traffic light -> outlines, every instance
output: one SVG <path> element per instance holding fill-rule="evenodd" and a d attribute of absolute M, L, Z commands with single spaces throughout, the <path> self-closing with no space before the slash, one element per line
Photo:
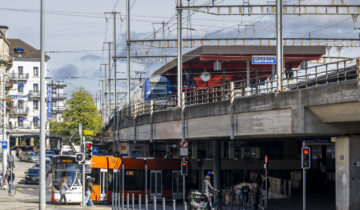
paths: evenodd
<path fill-rule="evenodd" d="M 181 161 L 181 175 L 188 175 L 188 162 L 186 161 Z"/>
<path fill-rule="evenodd" d="M 302 147 L 302 153 L 301 160 L 302 168 L 305 169 L 310 169 L 311 167 L 311 152 L 310 147 Z"/>
<path fill-rule="evenodd" d="M 85 160 L 87 161 L 91 161 L 92 159 L 92 150 L 93 146 L 91 142 L 84 142 L 83 144 L 84 150 Z"/>

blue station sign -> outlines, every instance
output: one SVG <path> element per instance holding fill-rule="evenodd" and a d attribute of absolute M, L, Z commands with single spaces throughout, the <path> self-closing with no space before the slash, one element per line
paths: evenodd
<path fill-rule="evenodd" d="M 276 57 L 274 56 L 253 56 L 252 59 L 252 64 L 276 64 Z"/>

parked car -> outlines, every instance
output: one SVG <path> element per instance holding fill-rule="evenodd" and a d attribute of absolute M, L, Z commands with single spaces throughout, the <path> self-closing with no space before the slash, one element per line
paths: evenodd
<path fill-rule="evenodd" d="M 53 151 L 49 150 L 50 151 L 46 151 L 46 157 L 51 159 L 52 161 L 53 156 L 57 154 Z"/>
<path fill-rule="evenodd" d="M 36 153 L 32 152 L 23 152 L 19 157 L 19 159 L 20 161 L 33 162 L 35 163 L 39 161 L 39 157 Z"/>
<path fill-rule="evenodd" d="M 27 172 L 25 172 L 25 183 L 28 184 L 32 183 L 37 184 L 39 183 L 39 168 L 29 168 Z"/>

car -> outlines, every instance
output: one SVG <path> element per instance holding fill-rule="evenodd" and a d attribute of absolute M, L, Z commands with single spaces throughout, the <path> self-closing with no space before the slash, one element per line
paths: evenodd
<path fill-rule="evenodd" d="M 47 158 L 46 163 L 46 175 L 47 177 L 50 172 L 51 167 L 51 163 L 47 161 L 49 160 Z M 33 168 L 40 168 L 40 164 L 38 163 L 36 163 Z"/>
<path fill-rule="evenodd" d="M 51 149 L 48 151 L 52 151 L 56 154 L 53 155 L 60 155 L 60 150 L 58 149 Z"/>
<path fill-rule="evenodd" d="M 27 172 L 25 172 L 25 184 L 31 184 L 29 183 L 38 184 L 39 182 L 39 169 L 38 167 L 36 168 L 29 168 Z"/>
<path fill-rule="evenodd" d="M 19 157 L 19 159 L 20 161 L 33 162 L 35 163 L 39 161 L 39 157 L 36 153 L 32 152 L 23 152 Z"/>

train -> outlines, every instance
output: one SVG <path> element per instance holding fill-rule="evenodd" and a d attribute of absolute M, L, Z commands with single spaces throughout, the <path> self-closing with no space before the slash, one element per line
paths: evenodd
<path fill-rule="evenodd" d="M 91 173 L 86 175 L 93 177 L 93 187 L 96 192 L 91 194 L 92 200 L 98 202 L 111 202 L 115 196 L 120 196 L 120 192 L 127 194 L 135 194 L 136 200 L 140 193 L 143 200 L 146 194 L 150 198 L 156 197 L 170 199 L 181 199 L 183 194 L 182 183 L 182 176 L 180 175 L 181 163 L 181 159 L 164 159 L 142 158 L 124 158 L 108 156 L 93 156 L 91 162 Z M 75 155 L 58 155 L 53 157 L 53 177 L 51 201 L 54 203 L 58 203 L 60 199 L 59 185 L 62 178 L 66 176 L 69 189 L 67 192 L 67 199 L 68 203 L 82 203 L 82 197 L 81 166 L 75 160 Z M 187 176 L 187 187 L 191 187 L 191 183 L 197 183 L 197 180 L 191 180 L 191 176 Z M 190 192 L 186 190 L 186 195 Z"/>

